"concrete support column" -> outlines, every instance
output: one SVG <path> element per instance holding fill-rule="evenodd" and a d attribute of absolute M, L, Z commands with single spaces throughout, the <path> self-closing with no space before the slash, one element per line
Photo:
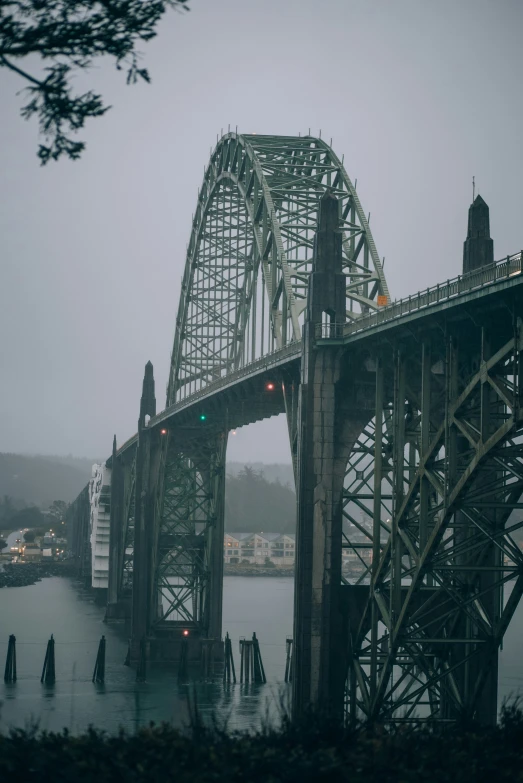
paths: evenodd
<path fill-rule="evenodd" d="M 308 300 L 303 340 L 302 369 L 298 417 L 297 472 L 297 535 L 294 636 L 295 644 L 295 666 L 293 682 L 293 712 L 296 717 L 312 706 L 342 718 L 344 683 L 347 670 L 347 635 L 344 631 L 340 599 L 341 576 L 342 500 L 343 479 L 346 462 L 340 451 L 340 425 L 337 401 L 337 383 L 339 379 L 338 351 L 335 346 L 316 347 L 316 332 L 325 322 L 332 335 L 345 319 L 345 277 L 342 271 L 338 200 L 327 194 L 320 202 L 319 228 L 316 236 L 314 267 L 309 279 Z"/>
<path fill-rule="evenodd" d="M 208 528 L 206 542 L 210 572 L 210 577 L 207 608 L 207 627 L 205 631 L 207 638 L 221 640 L 222 632 L 224 549 L 225 492 L 225 477 L 227 434 L 222 432 L 216 439 L 213 451 L 210 456 L 208 480 L 212 506 L 212 521 Z"/>
<path fill-rule="evenodd" d="M 157 597 L 154 582 L 154 573 L 156 530 L 156 492 L 158 483 L 161 451 L 158 433 L 148 428 L 146 420 L 156 414 L 156 406 L 152 363 L 148 362 L 145 369 L 138 427 L 138 441 L 136 455 L 134 545 L 133 560 L 133 585 L 131 627 L 131 659 L 138 660 L 140 642 L 148 633 L 151 621 L 156 615 L 157 609 L 155 603 Z"/>
<path fill-rule="evenodd" d="M 133 459 L 116 456 L 116 441 L 113 447 L 111 482 L 111 504 L 108 592 L 108 600 L 106 610 L 105 621 L 130 619 L 130 603 L 129 596 L 124 594 L 124 572 L 126 556 L 126 545 L 128 541 L 129 515 L 134 515 L 132 497 L 134 490 L 134 470 Z"/>

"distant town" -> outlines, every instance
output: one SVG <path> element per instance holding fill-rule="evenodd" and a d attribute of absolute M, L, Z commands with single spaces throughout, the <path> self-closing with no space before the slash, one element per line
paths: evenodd
<path fill-rule="evenodd" d="M 3 559 L 14 563 L 19 562 L 33 562 L 59 560 L 65 559 L 67 555 L 67 539 L 59 536 L 52 530 L 46 531 L 42 534 L 38 535 L 32 530 L 27 528 L 24 530 L 20 530 L 19 535 L 12 546 L 4 548 L 2 552 Z M 0 533 L 0 537 L 5 544 L 7 534 Z"/>

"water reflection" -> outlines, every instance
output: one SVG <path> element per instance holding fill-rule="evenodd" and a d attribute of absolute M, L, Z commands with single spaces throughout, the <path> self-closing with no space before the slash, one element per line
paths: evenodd
<path fill-rule="evenodd" d="M 16 634 L 18 681 L 14 684 L 0 683 L 0 731 L 37 723 L 41 729 L 59 730 L 66 726 L 73 732 L 85 730 L 90 724 L 112 733 L 123 727 L 129 731 L 153 722 L 167 721 L 177 726 L 187 726 L 195 704 L 202 719 L 233 730 L 253 728 L 280 718 L 280 704 L 288 701 L 290 686 L 284 684 L 286 653 L 286 637 L 292 633 L 293 583 L 289 578 L 226 577 L 224 581 L 224 631 L 230 632 L 237 676 L 239 680 L 239 639 L 257 633 L 268 684 L 224 684 L 220 670 L 211 678 L 202 678 L 198 669 L 189 669 L 187 677 L 179 681 L 177 667 L 149 666 L 145 683 L 135 683 L 135 671 L 124 665 L 128 641 L 123 625 L 103 624 L 104 608 L 96 605 L 90 593 L 69 580 L 53 577 L 32 586 L 0 589 L 0 668 L 5 663 L 9 633 Z M 523 612 L 520 606 L 508 631 L 500 658 L 500 699 L 523 692 L 523 666 L 520 654 L 523 629 Z M 52 632 L 56 643 L 56 684 L 48 687 L 40 682 L 47 641 Z M 91 683 L 100 638 L 107 636 L 105 685 Z"/>
<path fill-rule="evenodd" d="M 146 683 L 136 683 L 134 670 L 124 666 L 128 640 L 123 624 L 107 625 L 103 623 L 104 609 L 95 603 L 90 593 L 68 579 L 52 577 L 32 586 L 0 589 L 0 620 L 4 635 L 0 640 L 0 667 L 5 660 L 9 633 L 14 633 L 17 639 L 18 682 L 14 684 L 0 684 L 0 731 L 37 722 L 40 729 L 58 730 L 66 726 L 73 732 L 85 730 L 90 724 L 113 733 L 121 727 L 131 731 L 150 722 L 168 721 L 178 726 L 187 726 L 194 701 L 202 718 L 233 729 L 246 729 L 258 726 L 268 713 L 275 719 L 279 711 L 276 695 L 285 670 L 285 639 L 292 624 L 293 585 L 290 579 L 227 577 L 224 584 L 224 629 L 229 630 L 238 674 L 239 668 L 239 637 L 258 633 L 268 682 L 277 686 L 276 691 L 268 685 L 223 684 L 221 668 L 212 678 L 203 679 L 198 668 L 189 668 L 187 677 L 180 681 L 176 667 L 149 666 Z M 39 682 L 50 633 L 54 633 L 56 660 L 56 683 L 52 687 Z M 92 683 L 93 672 L 101 634 L 107 636 L 105 685 Z"/>

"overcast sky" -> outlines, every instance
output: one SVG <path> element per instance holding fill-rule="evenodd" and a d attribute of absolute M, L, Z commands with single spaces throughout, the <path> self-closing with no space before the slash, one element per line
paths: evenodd
<path fill-rule="evenodd" d="M 83 135 L 89 146 L 79 163 L 64 161 L 41 168 L 36 157 L 37 125 L 19 118 L 21 80 L 0 70 L 0 271 L 0 451 L 108 456 L 114 431 L 120 443 L 135 431 L 144 363 L 150 358 L 154 365 L 159 410 L 164 406 L 170 354 L 191 218 L 204 168 L 221 129 L 274 134 L 322 133 L 344 159 L 350 178 L 356 179 L 364 210 L 371 213 L 371 227 L 394 299 L 460 273 L 473 174 L 490 211 L 496 259 L 523 247 L 523 155 L 522 151 L 523 3 L 517 0 L 192 0 L 190 14 L 170 13 L 160 25 L 158 37 L 143 49 L 153 84 L 129 87 L 109 63 L 101 63 L 84 83 L 102 92 L 113 108 L 105 117 L 91 121 Z M 230 460 L 289 461 L 285 421 L 281 418 L 242 430 L 231 441 Z"/>

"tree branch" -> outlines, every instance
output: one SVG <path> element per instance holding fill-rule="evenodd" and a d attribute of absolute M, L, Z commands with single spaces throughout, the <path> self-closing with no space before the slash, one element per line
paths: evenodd
<path fill-rule="evenodd" d="M 10 62 L 6 59 L 5 55 L 1 54 L 0 57 L 0 62 L 11 70 L 15 72 L 35 85 L 41 88 L 45 88 L 44 84 Z"/>
<path fill-rule="evenodd" d="M 88 118 L 100 116 L 109 109 L 104 105 L 101 96 L 90 91 L 80 95 L 74 94 L 72 78 L 75 72 L 89 69 L 96 57 L 107 56 L 112 57 L 118 70 L 127 69 L 127 83 L 134 83 L 139 79 L 150 80 L 147 68 L 139 68 L 140 55 L 136 48 L 140 41 L 146 42 L 154 38 L 158 24 L 168 8 L 188 10 L 185 0 L 55 0 L 0 0 L 0 68 L 5 67 L 22 77 L 28 83 L 24 91 L 31 99 L 21 110 L 21 116 L 27 119 L 37 115 L 41 133 L 50 146 L 40 145 L 38 154 L 43 164 L 64 155 L 72 159 L 78 158 L 86 145 L 67 136 L 68 132 L 78 133 Z M 38 54 L 43 62 L 43 72 L 38 79 L 12 62 L 33 54 Z"/>

